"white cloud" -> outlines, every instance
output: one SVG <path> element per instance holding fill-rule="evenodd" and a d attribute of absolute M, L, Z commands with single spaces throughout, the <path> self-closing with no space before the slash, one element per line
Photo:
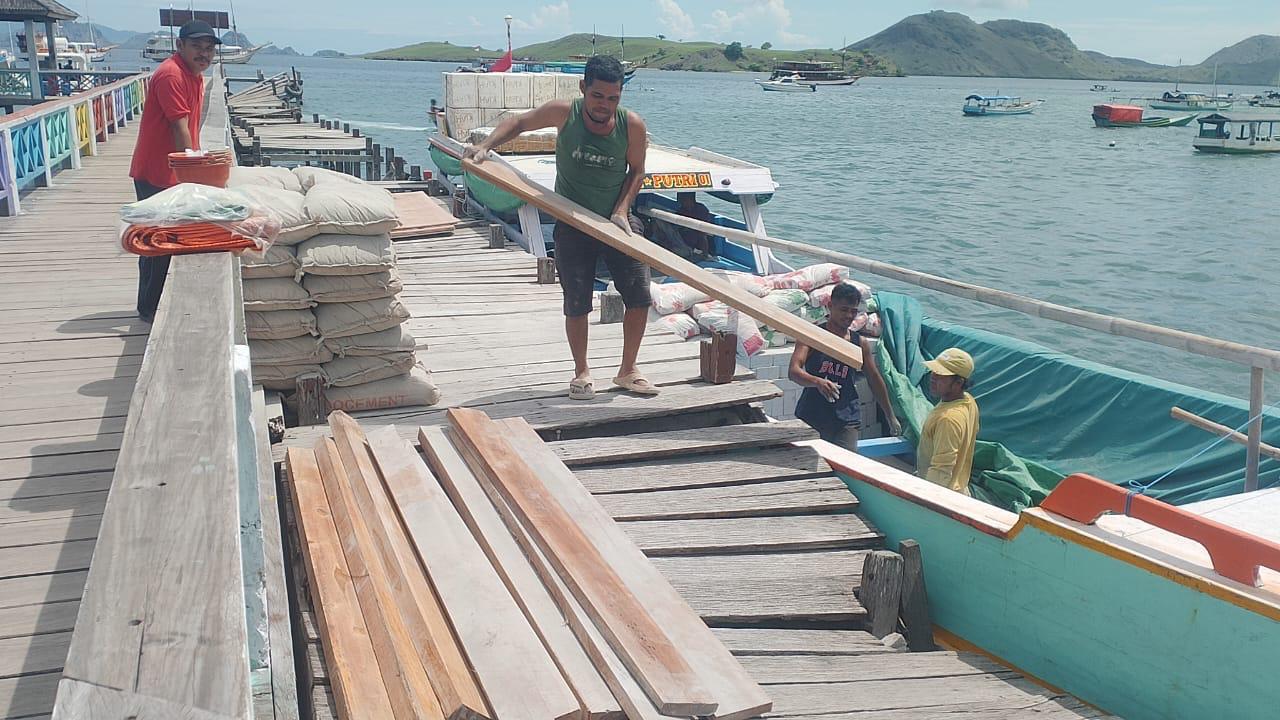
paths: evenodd
<path fill-rule="evenodd" d="M 556 4 L 544 5 L 535 10 L 532 17 L 527 20 L 520 18 L 513 19 L 513 27 L 524 31 L 543 30 L 568 33 L 570 29 L 570 8 L 567 0 L 563 0 Z"/>
<path fill-rule="evenodd" d="M 1029 0 L 953 0 L 953 5 L 959 8 L 978 9 L 1009 11 L 1026 10 L 1029 6 Z"/>
<path fill-rule="evenodd" d="M 659 24 L 666 30 L 666 34 L 676 39 L 692 39 L 695 33 L 694 21 L 681 7 L 675 0 L 656 0 L 660 13 L 658 20 Z"/>
<path fill-rule="evenodd" d="M 775 40 L 787 45 L 795 45 L 811 42 L 811 38 L 803 34 L 791 32 L 792 19 L 790 10 L 786 7 L 785 0 L 737 0 L 734 12 L 716 8 L 711 14 L 711 22 L 705 26 L 716 40 L 725 41 L 740 40 L 756 37 L 766 40 Z"/>

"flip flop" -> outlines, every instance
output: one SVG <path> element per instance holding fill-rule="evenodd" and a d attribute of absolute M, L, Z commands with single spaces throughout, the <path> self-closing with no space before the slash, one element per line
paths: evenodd
<path fill-rule="evenodd" d="M 646 378 L 637 371 L 625 376 L 620 376 L 613 378 L 613 383 L 627 390 L 637 394 L 646 395 L 656 395 L 660 393 L 659 389 L 655 386 Z"/>
<path fill-rule="evenodd" d="M 593 381 L 591 378 L 580 379 L 576 378 L 570 382 L 569 397 L 572 400 L 589 400 L 595 397 Z"/>

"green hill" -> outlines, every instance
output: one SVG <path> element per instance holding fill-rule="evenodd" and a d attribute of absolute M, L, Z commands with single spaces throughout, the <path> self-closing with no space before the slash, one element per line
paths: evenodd
<path fill-rule="evenodd" d="M 774 60 L 799 60 L 808 59 L 841 62 L 841 52 L 832 49 L 786 50 L 742 47 L 742 57 L 731 60 L 725 55 L 726 45 L 712 42 L 679 42 L 651 37 L 626 37 L 625 46 L 618 37 L 596 36 L 594 53 L 623 57 L 640 67 L 674 70 L 717 71 L 769 71 Z M 480 57 L 497 58 L 503 52 L 484 50 L 473 52 L 468 48 L 435 41 L 369 53 L 363 57 L 379 59 L 461 61 Z M 565 60 L 575 56 L 590 56 L 593 51 L 591 33 L 577 33 L 551 41 L 514 48 L 513 53 L 516 58 L 535 61 Z M 844 53 L 848 69 L 855 74 L 870 75 L 898 75 L 896 67 L 871 54 L 854 51 Z M 463 50 L 472 54 L 457 54 Z"/>
<path fill-rule="evenodd" d="M 1015 20 L 995 20 L 979 24 L 959 13 L 937 11 L 908 17 L 886 29 L 852 45 L 851 49 L 868 51 L 895 64 L 904 73 L 914 75 L 1088 79 L 1211 83 L 1217 63 L 1219 83 L 1271 84 L 1280 68 L 1280 37 L 1256 36 L 1218 52 L 1198 65 L 1179 68 L 1148 63 L 1137 59 L 1111 57 L 1097 52 L 1080 50 L 1063 31 L 1046 25 Z"/>

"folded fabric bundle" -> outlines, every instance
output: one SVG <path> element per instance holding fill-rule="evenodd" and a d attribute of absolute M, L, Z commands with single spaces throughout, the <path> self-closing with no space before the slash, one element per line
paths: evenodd
<path fill-rule="evenodd" d="M 143 200 L 123 205 L 120 210 L 120 217 L 126 223 L 144 225 L 174 225 L 186 223 L 233 221 L 244 220 L 253 214 L 250 199 L 237 191 L 190 183 L 180 183 Z"/>
<path fill-rule="evenodd" d="M 144 256 L 157 256 L 245 250 L 259 248 L 258 242 L 213 223 L 194 223 L 171 227 L 130 225 L 122 237 L 122 248 L 128 252 Z"/>

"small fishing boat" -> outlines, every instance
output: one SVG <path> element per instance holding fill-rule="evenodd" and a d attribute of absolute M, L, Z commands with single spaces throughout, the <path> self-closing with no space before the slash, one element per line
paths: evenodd
<path fill-rule="evenodd" d="M 1109 87 L 1104 84 L 1093 84 L 1090 88 L 1090 92 L 1118 92 L 1118 88 Z"/>
<path fill-rule="evenodd" d="M 1148 98 L 1148 106 L 1153 109 L 1183 111 L 1195 110 L 1210 111 L 1231 109 L 1234 103 L 1233 99 L 1221 97 L 1211 97 L 1202 93 L 1190 93 L 1174 90 L 1176 91 L 1166 91 L 1160 98 Z"/>
<path fill-rule="evenodd" d="M 850 75 L 834 62 L 799 61 L 782 61 L 775 63 L 770 80 L 777 80 L 787 77 L 797 77 L 801 83 L 817 86 L 852 86 L 861 76 Z"/>
<path fill-rule="evenodd" d="M 1025 101 L 1016 96 L 984 96 L 976 94 L 971 94 L 965 98 L 963 113 L 968 116 L 1005 115 L 1018 115 L 1029 114 L 1046 101 L 1042 99 L 1030 101 Z"/>
<path fill-rule="evenodd" d="M 1192 144 L 1195 150 L 1206 153 L 1219 154 L 1256 154 L 1280 152 L 1280 116 L 1272 117 L 1230 117 L 1219 114 L 1212 114 L 1199 119 L 1199 131 Z"/>
<path fill-rule="evenodd" d="M 815 84 L 802 82 L 798 76 L 793 75 L 775 79 L 754 81 L 765 91 L 780 92 L 815 92 L 816 88 Z"/>
<path fill-rule="evenodd" d="M 1169 127 L 1181 127 L 1187 125 L 1196 118 L 1196 114 L 1168 117 L 1159 116 L 1149 117 L 1143 117 L 1143 110 L 1140 106 L 1112 104 L 1094 105 L 1092 116 L 1096 126 L 1102 128 Z"/>

